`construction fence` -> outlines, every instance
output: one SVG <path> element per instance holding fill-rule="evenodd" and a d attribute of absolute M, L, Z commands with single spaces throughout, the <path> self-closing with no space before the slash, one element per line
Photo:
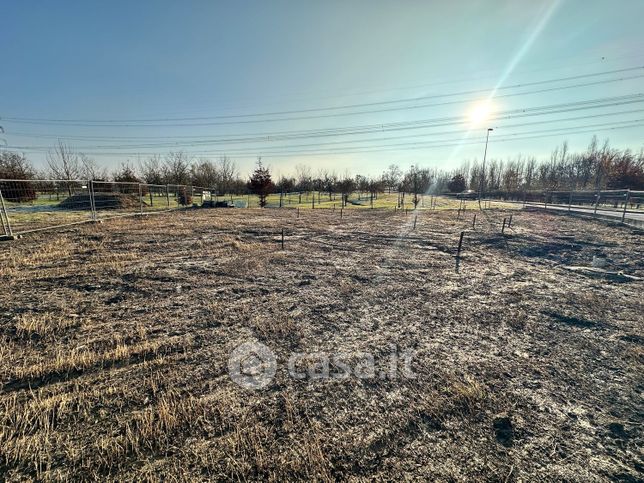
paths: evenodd
<path fill-rule="evenodd" d="M 0 215 L 4 237 L 118 217 L 161 212 L 186 208 L 195 205 L 199 206 L 212 202 L 212 190 L 204 187 L 171 184 L 159 185 L 130 182 L 114 182 L 83 180 L 24 180 L 2 179 L 0 183 Z"/>
<path fill-rule="evenodd" d="M 244 194 L 217 193 L 214 188 L 177 184 L 162 185 L 132 182 L 44 179 L 32 180 L 0 179 L 0 219 L 2 226 L 1 236 L 7 238 L 38 231 L 49 230 L 84 223 L 95 222 L 117 217 L 158 213 L 195 207 L 259 208 L 259 199 L 256 195 Z M 266 201 L 266 208 L 293 208 L 297 206 L 328 207 L 341 204 L 341 194 L 325 195 L 312 192 L 287 192 L 270 194 Z"/>

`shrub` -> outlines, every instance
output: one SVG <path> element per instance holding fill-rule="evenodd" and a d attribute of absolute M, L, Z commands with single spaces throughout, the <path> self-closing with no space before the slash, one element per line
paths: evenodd
<path fill-rule="evenodd" d="M 26 181 L 33 178 L 33 170 L 27 159 L 17 153 L 5 151 L 0 153 L 0 178 L 7 181 L 0 181 L 0 189 L 4 198 L 9 201 L 16 202 L 22 202 L 36 200 L 37 194 L 33 182 Z"/>

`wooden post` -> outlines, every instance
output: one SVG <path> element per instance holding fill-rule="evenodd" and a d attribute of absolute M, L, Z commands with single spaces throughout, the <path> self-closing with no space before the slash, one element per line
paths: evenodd
<path fill-rule="evenodd" d="M 508 221 L 508 228 L 511 227 L 512 219 L 513 215 L 511 214 Z"/>
<path fill-rule="evenodd" d="M 413 230 L 417 229 L 416 228 L 417 220 L 417 215 L 415 215 L 413 226 Z"/>
<path fill-rule="evenodd" d="M 472 223 L 472 227 L 473 231 L 475 228 L 476 218 L 476 214 L 475 212 Z"/>
<path fill-rule="evenodd" d="M 297 217 L 299 220 L 300 214 L 300 209 L 298 206 L 297 211 Z"/>
<path fill-rule="evenodd" d="M 506 221 L 507 221 L 505 217 L 503 220 L 502 230 L 501 233 L 504 234 L 504 230 L 506 225 Z"/>
<path fill-rule="evenodd" d="M 343 217 L 343 208 L 341 208 L 340 211 L 340 216 L 342 220 Z"/>
<path fill-rule="evenodd" d="M 461 231 L 458 245 L 457 252 L 457 257 L 461 257 L 460 256 L 462 245 L 463 240 L 465 232 L 463 231 Z"/>
<path fill-rule="evenodd" d="M 167 208 L 171 207 L 170 206 L 170 199 L 169 190 L 169 186 L 170 185 L 166 184 L 166 190 Z"/>
<path fill-rule="evenodd" d="M 282 228 L 281 233 L 281 249 L 284 250 L 284 228 Z"/>

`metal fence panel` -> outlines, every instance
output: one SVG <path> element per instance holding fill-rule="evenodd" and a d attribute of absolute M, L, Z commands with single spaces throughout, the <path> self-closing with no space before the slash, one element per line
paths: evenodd
<path fill-rule="evenodd" d="M 211 199 L 214 190 L 186 185 L 159 185 L 131 182 L 122 182 L 75 180 L 21 180 L 5 179 L 0 181 L 0 223 L 4 235 L 18 235 L 29 232 L 43 230 L 123 216 L 141 215 L 202 205 L 206 199 Z"/>

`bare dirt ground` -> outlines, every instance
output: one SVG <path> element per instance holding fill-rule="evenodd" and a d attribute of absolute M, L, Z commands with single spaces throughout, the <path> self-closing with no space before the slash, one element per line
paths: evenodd
<path fill-rule="evenodd" d="M 372 210 L 352 211 L 302 211 L 298 220 L 294 210 L 198 210 L 138 218 L 125 218 L 63 232 L 37 234 L 0 246 L 0 294 L 0 479 L 202 480 L 211 479 L 259 480 L 330 479 L 353 480 L 410 479 L 448 481 L 642 481 L 643 298 L 644 276 L 644 245 L 640 231 L 552 214 L 514 211 L 512 226 L 500 235 L 503 211 L 478 212 L 476 232 L 469 229 L 474 210 L 457 221 L 455 211 L 422 212 L 413 231 L 413 215 Z M 417 377 L 291 378 L 286 362 L 292 353 L 373 353 L 380 368 L 393 348 L 416 351 L 411 365 Z M 261 390 L 242 389 L 228 375 L 228 356 L 235 347 L 250 340 L 262 342 L 278 356 L 277 374 L 271 384 Z M 599 253 L 608 256 L 608 270 L 624 274 L 601 274 L 564 268 L 589 265 Z M 460 230 L 467 228 L 459 267 L 454 256 Z M 286 249 L 279 249 L 280 229 L 286 228 Z"/>

